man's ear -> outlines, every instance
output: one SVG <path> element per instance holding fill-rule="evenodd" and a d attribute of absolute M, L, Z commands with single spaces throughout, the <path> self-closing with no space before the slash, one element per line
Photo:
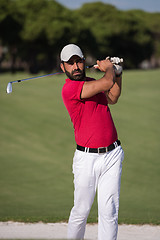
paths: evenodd
<path fill-rule="evenodd" d="M 65 72 L 64 66 L 62 62 L 60 65 L 60 66 L 63 72 Z"/>

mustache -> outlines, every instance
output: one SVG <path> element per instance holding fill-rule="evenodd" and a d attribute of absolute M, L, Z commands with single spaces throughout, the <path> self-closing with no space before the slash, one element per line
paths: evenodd
<path fill-rule="evenodd" d="M 72 73 L 72 74 L 77 73 L 83 73 L 83 71 L 79 69 L 75 69 L 77 70 L 73 70 Z"/>

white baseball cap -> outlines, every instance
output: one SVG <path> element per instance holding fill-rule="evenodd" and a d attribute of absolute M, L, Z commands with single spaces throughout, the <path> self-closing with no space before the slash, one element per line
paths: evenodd
<path fill-rule="evenodd" d="M 72 56 L 76 55 L 80 57 L 82 60 L 84 57 L 84 56 L 81 50 L 77 45 L 73 44 L 69 44 L 65 46 L 62 50 L 60 56 L 61 61 L 67 62 Z"/>

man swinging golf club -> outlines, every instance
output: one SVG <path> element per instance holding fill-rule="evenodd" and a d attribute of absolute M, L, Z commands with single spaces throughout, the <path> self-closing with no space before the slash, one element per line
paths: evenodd
<path fill-rule="evenodd" d="M 83 239 L 87 220 L 97 189 L 98 205 L 98 240 L 117 240 L 119 199 L 122 164 L 124 155 L 110 111 L 108 104 L 116 104 L 121 92 L 122 71 L 122 67 L 115 63 L 119 63 L 119 58 L 106 59 L 101 61 L 97 61 L 96 68 L 105 73 L 103 77 L 97 80 L 87 77 L 85 71 L 85 61 L 84 56 L 80 48 L 74 44 L 69 44 L 63 48 L 60 55 L 61 61 L 61 70 L 67 74 L 67 78 L 62 90 L 62 97 L 73 124 L 77 148 L 74 155 L 73 163 L 74 185 L 74 205 L 70 214 L 68 226 L 68 239 Z"/>

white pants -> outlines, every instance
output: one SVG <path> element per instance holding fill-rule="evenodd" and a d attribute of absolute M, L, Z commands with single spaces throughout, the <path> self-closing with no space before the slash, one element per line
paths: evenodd
<path fill-rule="evenodd" d="M 69 219 L 68 228 L 68 239 L 84 239 L 85 229 L 88 216 L 97 190 L 98 202 L 98 240 L 117 240 L 118 222 L 119 196 L 120 192 L 121 173 L 122 169 L 122 163 L 124 156 L 123 150 L 120 145 L 112 151 L 105 153 L 101 154 L 95 153 L 88 153 L 77 150 L 76 149 L 73 161 L 74 185 L 75 189 L 74 194 L 74 205 L 71 211 Z"/>

